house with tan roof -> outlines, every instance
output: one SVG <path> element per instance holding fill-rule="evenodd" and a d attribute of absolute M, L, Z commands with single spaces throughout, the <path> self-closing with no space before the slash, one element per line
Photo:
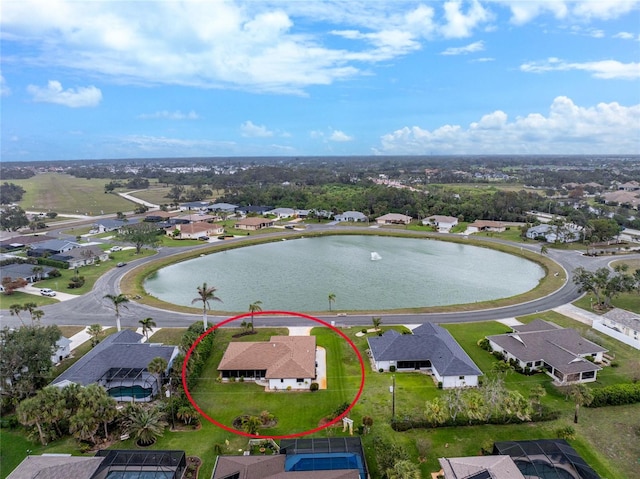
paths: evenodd
<path fill-rule="evenodd" d="M 503 232 L 507 229 L 505 223 L 499 221 L 485 220 L 477 220 L 467 226 L 467 231 L 470 233 L 485 232 L 487 231 L 492 232 Z"/>
<path fill-rule="evenodd" d="M 173 236 L 177 239 L 195 239 L 220 235 L 224 233 L 224 227 L 218 224 L 213 224 L 205 222 L 194 222 L 196 223 L 181 224 L 177 224 L 174 229 L 169 228 L 166 234 Z M 177 230 L 178 234 L 174 235 Z"/>
<path fill-rule="evenodd" d="M 515 360 L 522 369 L 542 369 L 558 383 L 562 385 L 581 382 L 594 382 L 601 367 L 597 364 L 602 362 L 604 353 L 608 350 L 582 337 L 576 330 L 569 328 L 562 328 L 552 323 L 537 318 L 529 324 L 513 326 L 513 332 L 507 334 L 488 336 L 489 343 L 493 351 L 501 352 L 505 356 L 505 360 Z"/>
<path fill-rule="evenodd" d="M 223 380 L 239 378 L 255 381 L 267 381 L 269 390 L 295 389 L 300 390 L 309 390 L 311 384 L 316 378 L 316 338 L 312 336 L 272 336 L 268 342 L 230 342 L 218 366 L 218 371 Z"/>
<path fill-rule="evenodd" d="M 253 231 L 274 226 L 274 220 L 272 219 L 260 217 L 247 217 L 236 222 L 234 227 L 237 229 L 246 230 L 253 230 Z"/>
<path fill-rule="evenodd" d="M 389 213 L 376 218 L 376 223 L 380 225 L 393 225 L 397 224 L 402 225 L 406 225 L 410 224 L 412 218 L 411 216 L 395 213 Z"/>

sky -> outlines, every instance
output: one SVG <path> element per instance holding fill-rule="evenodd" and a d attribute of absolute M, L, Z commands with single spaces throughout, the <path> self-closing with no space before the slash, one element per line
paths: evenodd
<path fill-rule="evenodd" d="M 87 0 L 3 0 L 0 4 L 0 141 L 0 161 L 225 156 L 415 155 L 640 154 L 640 0 L 497 0 L 447 1 L 211 0 L 207 1 Z"/>

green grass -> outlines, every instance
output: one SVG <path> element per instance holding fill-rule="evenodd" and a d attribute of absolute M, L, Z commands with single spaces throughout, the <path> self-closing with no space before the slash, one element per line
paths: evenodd
<path fill-rule="evenodd" d="M 179 345 L 182 337 L 185 332 L 186 332 L 187 328 L 163 328 L 158 331 L 149 337 L 149 343 L 159 343 L 171 345 Z"/>
<path fill-rule="evenodd" d="M 104 194 L 104 186 L 109 180 L 101 179 L 91 179 L 77 178 L 69 175 L 57 173 L 45 173 L 36 175 L 32 178 L 21 180 L 11 180 L 16 184 L 23 187 L 26 191 L 20 205 L 24 210 L 54 211 L 58 213 L 97 215 L 133 210 L 135 206 L 132 202 L 126 200 L 115 194 Z"/>
<path fill-rule="evenodd" d="M 636 293 L 624 293 L 612 299 L 611 303 L 613 307 L 620 308 L 640 314 L 640 294 Z M 592 305 L 595 301 L 595 296 L 591 294 L 586 294 L 578 300 L 573 303 L 576 306 L 596 314 L 604 314 L 606 311 L 597 311 L 592 309 Z"/>
<path fill-rule="evenodd" d="M 12 294 L 10 296 L 0 292 L 0 309 L 9 309 L 10 305 L 16 304 L 23 305 L 30 302 L 34 303 L 39 307 L 46 305 L 57 303 L 59 301 L 54 298 L 16 291 Z M 27 322 L 29 317 L 28 311 L 20 314 Z"/>

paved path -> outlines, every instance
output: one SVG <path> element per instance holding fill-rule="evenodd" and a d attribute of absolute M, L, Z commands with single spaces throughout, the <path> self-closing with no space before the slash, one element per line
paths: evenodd
<path fill-rule="evenodd" d="M 56 296 L 52 298 L 61 301 L 68 301 L 73 299 L 77 299 L 80 295 L 75 295 L 58 291 L 56 289 Z M 29 283 L 28 285 L 22 288 L 18 288 L 16 291 L 24 292 L 25 293 L 35 295 L 41 295 L 40 290 L 42 288 L 35 287 Z"/>

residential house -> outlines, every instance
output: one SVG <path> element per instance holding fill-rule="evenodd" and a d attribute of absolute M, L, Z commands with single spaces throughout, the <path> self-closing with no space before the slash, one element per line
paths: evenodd
<path fill-rule="evenodd" d="M 597 372 L 602 368 L 596 363 L 601 363 L 606 349 L 580 336 L 576 330 L 569 328 L 563 328 L 543 320 L 537 319 L 528 324 L 513 326 L 513 332 L 507 334 L 488 336 L 489 343 L 493 351 L 501 352 L 505 356 L 505 360 L 515 360 L 522 369 L 542 369 L 558 383 L 562 385 L 580 382 L 592 382 L 596 380 Z"/>
<path fill-rule="evenodd" d="M 184 451 L 160 450 L 99 450 L 94 457 L 78 456 L 72 456 L 68 454 L 53 454 L 29 455 L 8 475 L 6 479 L 70 479 L 143 478 L 181 479 L 186 469 L 186 456 Z"/>
<path fill-rule="evenodd" d="M 376 218 L 376 223 L 380 225 L 407 225 L 411 223 L 412 217 L 406 215 L 394 213 L 389 213 L 382 216 Z"/>
<path fill-rule="evenodd" d="M 636 191 L 624 190 L 617 190 L 619 191 L 607 192 L 602 195 L 602 196 L 606 204 L 629 205 L 629 207 L 637 209 L 640 207 L 640 192 Z"/>
<path fill-rule="evenodd" d="M 169 220 L 169 222 L 180 223 L 182 224 L 198 222 L 218 221 L 221 219 L 219 216 L 205 213 L 203 212 L 198 212 L 189 214 L 177 216 Z"/>
<path fill-rule="evenodd" d="M 186 202 L 179 205 L 179 209 L 182 211 L 207 211 L 208 207 L 209 207 L 210 203 L 209 201 L 195 201 L 191 202 Z"/>
<path fill-rule="evenodd" d="M 70 356 L 71 352 L 70 346 L 71 344 L 71 340 L 63 336 L 56 342 L 56 350 L 53 354 L 51 358 L 52 363 L 55 364 L 60 363 L 64 359 Z"/>
<path fill-rule="evenodd" d="M 235 212 L 238 207 L 237 205 L 226 203 L 214 203 L 207 207 L 208 211 L 213 212 L 217 214 L 220 214 L 226 217 L 235 214 Z"/>
<path fill-rule="evenodd" d="M 115 219 L 101 219 L 92 224 L 92 233 L 117 232 L 121 227 L 137 223 L 141 220 L 139 218 Z M 159 214 L 159 212 L 155 214 Z"/>
<path fill-rule="evenodd" d="M 109 259 L 109 253 L 97 246 L 91 245 L 89 246 L 82 246 L 71 250 L 64 253 L 56 254 L 49 256 L 49 259 L 60 261 L 68 263 L 68 269 L 74 269 L 79 267 L 96 263 L 98 261 L 105 261 Z"/>
<path fill-rule="evenodd" d="M 618 190 L 629 191 L 640 191 L 640 182 L 633 180 L 628 182 L 624 183 L 618 185 Z"/>
<path fill-rule="evenodd" d="M 485 220 L 477 220 L 467 226 L 467 230 L 470 234 L 480 232 L 503 232 L 506 230 L 506 226 L 503 222 L 499 221 Z"/>
<path fill-rule="evenodd" d="M 38 243 L 27 252 L 27 255 L 33 257 L 46 257 L 67 252 L 75 248 L 82 246 L 78 243 L 66 240 L 52 239 L 47 241 Z"/>
<path fill-rule="evenodd" d="M 269 342 L 230 342 L 220 362 L 218 369 L 223 379 L 236 378 L 242 377 L 246 380 L 263 380 L 268 382 L 268 388 L 272 390 L 294 389 L 299 390 L 309 390 L 311 382 L 316 379 L 316 340 L 314 336 L 272 336 Z"/>
<path fill-rule="evenodd" d="M 55 238 L 44 235 L 19 235 L 21 236 L 16 236 L 0 241 L 0 251 L 13 251 L 25 248 L 26 246 L 35 245 L 35 244 L 50 240 Z"/>
<path fill-rule="evenodd" d="M 410 371 L 421 370 L 431 372 L 438 382 L 442 383 L 442 388 L 469 387 L 477 386 L 482 372 L 446 329 L 432 323 L 424 323 L 413 330 L 411 334 L 402 334 L 394 330 L 388 330 L 380 336 L 373 336 L 368 338 L 369 350 L 376 369 L 387 371 L 393 366 L 397 371 Z"/>
<path fill-rule="evenodd" d="M 274 221 L 275 220 L 261 217 L 248 217 L 240 220 L 236 222 L 234 226 L 236 229 L 247 230 L 251 230 L 253 231 L 274 226 Z"/>
<path fill-rule="evenodd" d="M 12 280 L 23 279 L 29 283 L 32 283 L 49 277 L 49 273 L 56 268 L 45 266 L 40 266 L 36 264 L 26 263 L 13 263 L 2 266 L 0 276 L 3 278 L 10 277 Z M 38 269 L 34 270 L 34 268 L 42 268 L 41 272 Z"/>
<path fill-rule="evenodd" d="M 334 220 L 340 222 L 368 222 L 368 217 L 364 214 L 360 212 L 356 211 L 346 211 L 342 213 L 334 215 Z"/>
<path fill-rule="evenodd" d="M 242 215 L 251 215 L 249 214 L 258 215 L 264 215 L 269 211 L 275 208 L 271 206 L 249 205 L 247 206 L 240 206 L 236 208 L 236 212 Z"/>
<path fill-rule="evenodd" d="M 458 224 L 458 218 L 450 216 L 440 215 L 433 215 L 426 218 L 422 219 L 422 224 L 426 226 L 435 226 L 439 232 L 449 232 L 452 228 Z"/>
<path fill-rule="evenodd" d="M 273 216 L 278 220 L 289 218 L 294 218 L 296 215 L 296 210 L 292 208 L 276 208 L 266 212 L 265 214 Z"/>
<path fill-rule="evenodd" d="M 507 455 L 494 455 L 490 456 L 476 456 L 445 458 L 439 458 L 438 460 L 442 469 L 437 476 L 446 479 L 525 479 L 525 478 L 511 457 Z"/>
<path fill-rule="evenodd" d="M 344 437 L 340 438 L 318 438 L 281 440 L 278 454 L 266 455 L 253 455 L 233 456 L 221 455 L 216 459 L 212 479 L 368 479 L 369 475 L 361 441 L 359 437 Z"/>
<path fill-rule="evenodd" d="M 166 372 L 167 374 L 173 361 L 178 354 L 178 347 L 154 343 L 141 342 L 144 337 L 140 334 L 129 330 L 123 330 L 109 336 L 103 340 L 55 379 L 51 384 L 58 387 L 65 387 L 72 383 L 84 386 L 90 384 L 96 383 L 105 388 L 109 395 L 120 401 L 148 402 L 160 392 L 162 380 L 146 370 L 148 365 L 155 357 L 160 357 L 166 360 L 168 365 Z"/>
<path fill-rule="evenodd" d="M 526 233 L 526 237 L 530 239 L 537 240 L 543 239 L 549 243 L 553 243 L 557 242 L 564 243 L 579 241 L 582 236 L 582 228 L 573 224 L 566 224 L 562 226 L 558 226 L 547 224 L 542 224 L 529 228 Z"/>
<path fill-rule="evenodd" d="M 640 315 L 629 311 L 618 308 L 614 308 L 601 316 L 593 322 L 592 327 L 601 332 L 637 349 L 640 349 Z"/>
<path fill-rule="evenodd" d="M 205 222 L 194 222 L 196 223 L 182 224 L 177 224 L 174 229 L 168 228 L 167 234 L 177 239 L 197 239 L 205 237 L 217 236 L 224 233 L 224 227 L 218 224 L 213 224 Z M 179 233 L 177 236 L 173 233 L 176 231 Z"/>

